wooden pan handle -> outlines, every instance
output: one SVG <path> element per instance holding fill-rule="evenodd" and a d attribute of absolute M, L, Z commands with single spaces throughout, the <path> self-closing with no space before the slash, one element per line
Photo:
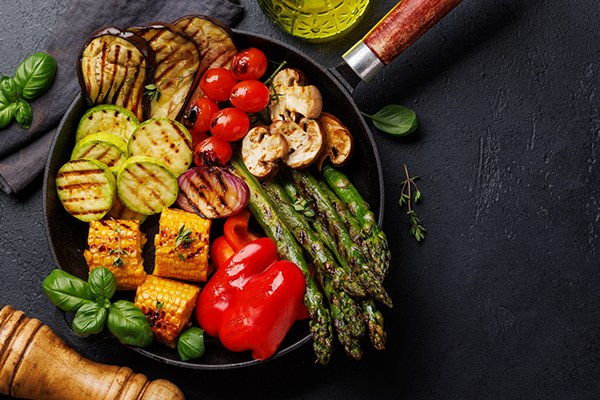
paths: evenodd
<path fill-rule="evenodd" d="M 401 0 L 362 40 L 386 66 L 403 52 L 420 37 L 459 4 L 463 0 Z"/>
<path fill-rule="evenodd" d="M 81 356 L 71 348 L 49 328 L 36 319 L 29 319 L 22 311 L 16 311 L 12 306 L 5 306 L 0 312 L 0 393 L 14 397 L 36 400 L 155 400 L 185 400 L 184 396 L 178 387 L 169 381 L 160 379 L 150 382 L 145 375 L 134 373 L 130 368 L 106 365 L 94 362 Z"/>
<path fill-rule="evenodd" d="M 360 41 L 353 46 L 343 57 L 346 63 L 362 81 L 368 82 L 387 65 L 391 62 L 427 31 L 459 4 L 463 0 L 402 0 Z"/>

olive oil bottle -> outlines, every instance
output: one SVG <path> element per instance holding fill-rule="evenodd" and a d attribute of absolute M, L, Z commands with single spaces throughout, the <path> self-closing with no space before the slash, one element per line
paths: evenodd
<path fill-rule="evenodd" d="M 359 21 L 367 8 L 370 0 L 258 0 L 262 10 L 280 29 L 294 36 L 313 41 L 323 41 L 339 37 Z"/>

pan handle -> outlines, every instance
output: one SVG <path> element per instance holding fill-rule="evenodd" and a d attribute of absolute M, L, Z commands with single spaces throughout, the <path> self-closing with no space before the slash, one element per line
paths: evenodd
<path fill-rule="evenodd" d="M 459 4 L 463 0 L 402 0 L 360 41 L 353 46 L 350 50 L 342 56 L 345 61 L 363 81 L 368 82 L 387 65 L 391 62 L 434 25 Z"/>

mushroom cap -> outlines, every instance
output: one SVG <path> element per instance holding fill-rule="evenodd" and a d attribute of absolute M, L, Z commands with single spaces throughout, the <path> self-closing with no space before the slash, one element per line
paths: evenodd
<path fill-rule="evenodd" d="M 271 86 L 277 94 L 277 100 L 272 102 L 269 106 L 269 113 L 272 121 L 283 120 L 292 120 L 297 121 L 302 117 L 313 119 L 320 115 L 322 108 L 322 97 L 319 89 L 315 86 L 307 84 L 307 79 L 303 72 L 297 69 L 290 68 L 286 68 L 277 73 L 272 82 Z"/>
<path fill-rule="evenodd" d="M 283 162 L 290 168 L 301 169 L 309 166 L 319 157 L 325 148 L 325 134 L 320 124 L 315 119 L 301 118 L 299 122 L 289 121 L 276 121 L 271 124 L 269 131 L 273 133 L 279 133 L 285 138 L 288 144 L 288 154 L 282 158 Z"/>
<path fill-rule="evenodd" d="M 340 166 L 347 164 L 351 158 L 353 153 L 354 143 L 353 136 L 347 127 L 335 116 L 327 112 L 322 112 L 317 120 L 321 125 L 325 133 L 325 149 L 315 162 L 316 166 L 320 170 L 324 161 L 328 156 L 333 164 Z"/>
<path fill-rule="evenodd" d="M 260 125 L 250 129 L 242 141 L 242 158 L 248 170 L 251 174 L 260 178 L 268 178 L 274 176 L 278 171 L 281 164 L 281 158 L 286 156 L 288 152 L 288 144 L 285 138 L 277 132 L 272 132 L 265 126 Z"/>

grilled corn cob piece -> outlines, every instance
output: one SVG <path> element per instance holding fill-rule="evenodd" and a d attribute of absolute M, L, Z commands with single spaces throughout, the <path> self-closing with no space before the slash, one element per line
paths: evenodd
<path fill-rule="evenodd" d="M 192 213 L 177 209 L 163 208 L 159 222 L 160 230 L 154 239 L 155 243 L 155 267 L 153 275 L 178 279 L 188 281 L 203 282 L 207 281 L 207 275 L 209 259 L 209 234 L 211 221 Z"/>
<path fill-rule="evenodd" d="M 125 220 L 106 219 L 97 221 L 91 221 L 89 225 L 88 244 L 89 248 L 83 252 L 90 271 L 101 266 L 106 267 L 113 272 L 117 281 L 117 290 L 134 290 L 143 283 L 146 276 L 143 265 L 142 248 L 146 241 L 146 236 L 139 228 L 139 222 L 135 220 Z"/>
<path fill-rule="evenodd" d="M 152 275 L 147 275 L 146 280 L 136 290 L 135 304 L 148 318 L 156 340 L 172 348 L 176 348 L 178 335 L 189 325 L 189 320 L 195 306 L 197 297 L 200 291 L 198 286 Z"/>

